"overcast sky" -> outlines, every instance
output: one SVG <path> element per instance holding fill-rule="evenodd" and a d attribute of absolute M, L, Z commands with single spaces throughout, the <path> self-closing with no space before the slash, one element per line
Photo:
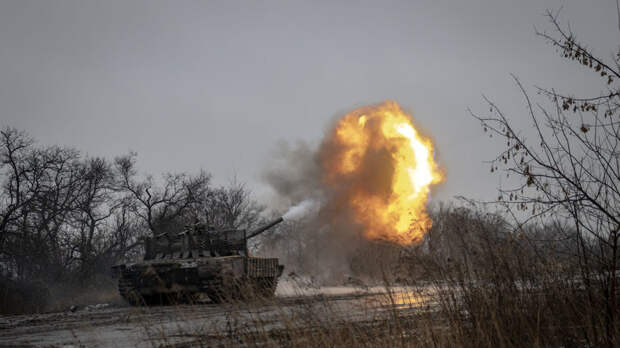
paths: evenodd
<path fill-rule="evenodd" d="M 447 171 L 447 181 L 434 195 L 434 199 L 448 200 L 457 194 L 484 199 L 492 196 L 499 182 L 485 163 L 497 150 L 465 110 L 487 110 L 481 97 L 484 93 L 516 119 L 523 120 L 524 104 L 509 74 L 516 74 L 528 88 L 536 85 L 582 92 L 599 85 L 586 70 L 560 58 L 553 48 L 535 36 L 534 28 L 549 28 L 543 11 L 563 7 L 561 20 L 570 22 L 572 30 L 598 54 L 607 59 L 620 44 L 615 0 L 573 1 L 495 1 L 262 1 L 48 1 L 0 0 L 0 126 L 11 126 L 27 131 L 43 145 L 59 144 L 77 147 L 90 155 L 112 157 L 133 150 L 139 153 L 139 168 L 145 173 L 158 174 L 169 171 L 198 171 L 201 167 L 212 173 L 217 183 L 225 183 L 235 175 L 262 197 L 267 196 L 260 174 L 281 141 L 318 143 L 333 117 L 362 105 L 393 99 L 412 112 L 416 121 L 435 141 L 438 161 Z"/>

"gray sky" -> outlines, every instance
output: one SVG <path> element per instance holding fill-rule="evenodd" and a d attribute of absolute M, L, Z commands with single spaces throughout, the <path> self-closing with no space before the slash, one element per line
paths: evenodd
<path fill-rule="evenodd" d="M 75 146 L 91 155 L 113 156 L 137 150 L 141 171 L 156 174 L 168 171 L 211 171 L 217 183 L 225 183 L 234 175 L 249 185 L 261 198 L 267 194 L 261 183 L 261 172 L 280 141 L 318 143 L 334 116 L 362 105 L 393 99 L 412 112 L 418 124 L 434 138 L 439 162 L 447 171 L 447 182 L 433 196 L 446 201 L 457 194 L 484 199 L 492 196 L 499 181 L 482 162 L 497 152 L 465 109 L 487 110 L 480 95 L 487 95 L 517 119 L 523 119 L 524 103 L 509 75 L 514 72 L 526 86 L 553 86 L 567 91 L 597 93 L 598 81 L 584 69 L 560 58 L 551 47 L 535 36 L 534 27 L 549 28 L 542 12 L 563 6 L 562 17 L 583 42 L 607 59 L 620 44 L 615 0 L 575 1 L 379 1 L 369 2 L 347 1 L 48 1 L 0 0 L 0 126 L 12 126 L 27 131 L 41 143 Z"/>

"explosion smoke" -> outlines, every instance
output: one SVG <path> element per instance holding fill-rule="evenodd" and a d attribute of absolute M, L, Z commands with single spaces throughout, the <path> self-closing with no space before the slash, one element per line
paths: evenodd
<path fill-rule="evenodd" d="M 430 193 L 430 187 L 444 180 L 434 159 L 434 151 L 430 139 L 423 137 L 415 126 L 410 115 L 404 112 L 396 102 L 388 101 L 377 105 L 358 108 L 339 118 L 331 129 L 327 132 L 318 149 L 303 143 L 292 146 L 282 143 L 265 173 L 266 182 L 274 189 L 281 204 L 287 206 L 294 205 L 284 216 L 285 220 L 304 218 L 296 222 L 294 238 L 304 239 L 295 244 L 310 250 L 297 250 L 294 255 L 301 255 L 302 260 L 294 259 L 302 268 L 312 264 L 314 275 L 334 279 L 353 271 L 347 268 L 352 259 L 356 259 L 360 252 L 365 253 L 375 239 L 405 245 L 419 242 L 431 226 L 432 222 L 425 209 Z M 313 210 L 316 214 L 303 216 Z"/>
<path fill-rule="evenodd" d="M 309 199 L 303 201 L 296 205 L 292 207 L 282 216 L 284 220 L 295 220 L 300 218 L 311 212 L 315 208 L 316 204 L 315 201 Z"/>

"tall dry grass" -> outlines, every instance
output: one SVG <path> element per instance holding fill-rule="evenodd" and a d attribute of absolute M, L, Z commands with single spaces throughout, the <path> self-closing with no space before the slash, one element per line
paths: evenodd
<path fill-rule="evenodd" d="M 382 283 L 385 293 L 372 297 L 376 302 L 360 300 L 344 307 L 332 299 L 319 298 L 294 305 L 282 305 L 281 299 L 266 303 L 232 306 L 226 322 L 221 328 L 185 333 L 193 346 L 304 347 L 503 347 L 618 347 L 619 328 L 613 320 L 615 308 L 609 308 L 608 277 L 601 269 L 583 267 L 571 253 L 571 240 L 541 239 L 541 230 L 531 227 L 518 233 L 510 232 L 502 218 L 496 215 L 464 209 L 450 208 L 440 212 L 438 222 L 422 245 L 398 251 L 398 262 L 384 269 Z M 546 226 L 543 234 L 548 237 L 553 226 Z"/>

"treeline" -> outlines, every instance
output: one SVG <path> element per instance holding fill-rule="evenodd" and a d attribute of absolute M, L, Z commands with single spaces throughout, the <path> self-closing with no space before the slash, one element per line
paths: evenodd
<path fill-rule="evenodd" d="M 338 242 L 330 233 L 331 226 L 321 225 L 312 217 L 284 223 L 263 238 L 264 255 L 277 254 L 287 266 L 287 272 L 313 277 L 317 284 L 341 284 L 351 277 L 368 284 L 381 284 L 386 281 L 390 283 L 403 285 L 461 275 L 464 270 L 470 272 L 468 276 L 478 279 L 490 279 L 497 273 L 502 273 L 506 266 L 517 264 L 523 270 L 538 272 L 540 268 L 549 266 L 567 278 L 575 277 L 585 272 L 596 275 L 604 271 L 599 263 L 590 263 L 586 269 L 579 261 L 579 255 L 585 251 L 593 257 L 602 258 L 600 246 L 591 240 L 587 241 L 580 240 L 574 227 L 569 224 L 550 220 L 537 223 L 529 223 L 518 228 L 509 222 L 503 214 L 476 205 L 464 203 L 439 204 L 429 207 L 429 214 L 433 220 L 433 225 L 420 242 L 404 247 L 390 242 L 366 240 L 363 236 L 346 238 L 347 248 L 339 244 L 334 247 L 329 246 Z"/>
<path fill-rule="evenodd" d="M 349 254 L 344 248 L 336 248 L 333 252 L 344 255 L 347 275 L 338 279 L 356 287 L 379 285 L 395 291 L 388 294 L 389 300 L 400 306 L 411 304 L 414 309 L 406 314 L 397 313 L 387 321 L 388 327 L 379 332 L 387 332 L 402 340 L 376 346 L 492 347 L 617 347 L 619 331 L 617 317 L 619 298 L 614 288 L 619 273 L 609 270 L 608 266 L 613 260 L 605 241 L 583 236 L 571 221 L 560 219 L 542 219 L 519 225 L 510 222 L 508 214 L 493 205 L 463 203 L 438 205 L 429 208 L 434 224 L 420 243 L 409 246 L 378 242 L 356 243 Z M 328 234 L 313 227 L 311 220 L 293 223 L 288 222 L 279 228 L 285 232 L 268 235 L 271 247 L 278 247 L 291 271 L 320 281 L 325 269 L 315 265 L 326 260 L 325 248 L 315 249 Z M 318 333 L 327 337 L 317 341 L 334 343 L 344 338 L 340 330 L 336 335 L 331 328 Z M 347 329 L 347 339 L 374 339 L 358 333 L 353 329 Z M 399 286 L 407 286 L 407 292 L 400 293 Z M 302 278 L 300 285 L 310 285 Z"/>
<path fill-rule="evenodd" d="M 39 145 L 25 132 L 7 127 L 0 131 L 0 295 L 3 299 L 0 305 L 0 312 L 43 309 L 50 287 L 60 284 L 86 286 L 100 277 L 109 275 L 111 266 L 118 262 L 135 258 L 141 253 L 144 237 L 177 230 L 186 224 L 198 221 L 217 226 L 244 228 L 254 225 L 264 209 L 250 199 L 250 192 L 241 184 L 233 181 L 227 187 L 213 187 L 210 174 L 204 171 L 191 175 L 186 173 L 166 174 L 159 178 L 139 175 L 136 165 L 137 154 L 130 153 L 110 159 L 87 156 L 75 148 Z"/>

